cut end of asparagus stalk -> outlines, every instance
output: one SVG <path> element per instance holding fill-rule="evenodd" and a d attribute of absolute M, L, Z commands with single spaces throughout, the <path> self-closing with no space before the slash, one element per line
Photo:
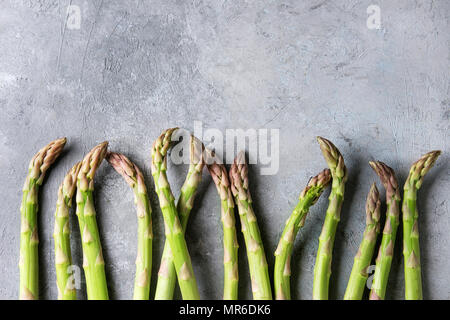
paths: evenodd
<path fill-rule="evenodd" d="M 406 180 L 404 188 L 408 189 L 412 187 L 419 189 L 423 181 L 423 179 L 426 174 L 433 166 L 435 162 L 441 153 L 439 149 L 425 154 L 411 166 L 409 174 Z"/>
<path fill-rule="evenodd" d="M 386 190 L 386 198 L 387 200 L 391 199 L 400 200 L 400 194 L 397 181 L 394 170 L 381 161 L 370 161 L 369 164 L 373 169 L 379 177 L 382 183 Z"/>
<path fill-rule="evenodd" d="M 373 183 L 368 194 L 366 204 L 366 225 L 368 226 L 374 224 L 378 224 L 380 219 L 380 209 L 381 203 L 378 190 L 375 183 Z"/>
<path fill-rule="evenodd" d="M 38 184 L 41 185 L 47 170 L 55 161 L 61 153 L 67 141 L 66 137 L 58 139 L 51 142 L 40 150 L 35 155 L 30 162 L 29 166 L 30 178 L 36 179 Z"/>
<path fill-rule="evenodd" d="M 331 170 L 331 175 L 337 178 L 346 180 L 347 176 L 347 169 L 346 169 L 343 157 L 335 145 L 330 141 L 320 136 L 316 138 L 319 143 L 321 150 L 328 165 Z"/>

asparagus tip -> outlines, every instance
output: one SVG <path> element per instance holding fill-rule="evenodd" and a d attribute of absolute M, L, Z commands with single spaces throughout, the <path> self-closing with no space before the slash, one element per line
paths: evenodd
<path fill-rule="evenodd" d="M 244 151 L 240 151 L 234 160 L 234 161 L 230 168 L 229 175 L 231 185 L 231 189 L 234 196 L 239 196 L 240 199 L 249 199 L 250 195 L 248 191 L 248 168 L 245 159 L 245 155 Z"/>
<path fill-rule="evenodd" d="M 433 166 L 435 162 L 441 153 L 441 150 L 435 150 L 425 154 L 411 166 L 410 171 L 405 183 L 405 190 L 412 183 L 416 189 L 419 189 L 423 181 L 423 179 L 426 174 Z"/>
<path fill-rule="evenodd" d="M 130 186 L 132 189 L 136 185 L 138 172 L 137 167 L 124 155 L 120 153 L 112 152 L 107 152 L 106 159 L 111 166 L 113 167 L 115 171 L 121 175 Z"/>
<path fill-rule="evenodd" d="M 34 155 L 29 164 L 30 177 L 36 179 L 38 184 L 41 184 L 44 178 L 45 174 L 47 170 L 55 161 L 61 153 L 67 141 L 68 140 L 64 137 L 52 141 L 42 148 Z"/>
<path fill-rule="evenodd" d="M 395 196 L 396 199 L 400 199 L 400 192 L 398 187 L 398 183 L 393 169 L 384 163 L 380 161 L 369 161 L 369 164 L 375 172 L 379 177 L 382 183 L 386 190 L 386 199 L 388 200 Z"/>
<path fill-rule="evenodd" d="M 81 161 L 75 164 L 69 171 L 66 175 L 61 185 L 61 189 L 64 195 L 68 198 L 72 198 L 76 188 L 76 183 L 78 174 L 82 164 Z"/>
<path fill-rule="evenodd" d="M 380 220 L 380 209 L 381 203 L 379 195 L 379 192 L 376 186 L 375 182 L 373 182 L 367 197 L 366 206 L 366 225 L 369 225 Z"/>
<path fill-rule="evenodd" d="M 302 191 L 300 194 L 299 198 L 303 198 L 310 189 L 314 187 L 318 187 L 322 189 L 323 190 L 331 181 L 331 173 L 330 169 L 327 168 L 323 170 L 320 173 L 313 177 L 308 181 L 307 185 Z"/>
<path fill-rule="evenodd" d="M 205 147 L 201 141 L 193 135 L 191 133 L 190 140 L 190 164 L 193 165 L 201 164 L 202 168 L 205 161 L 204 157 L 203 152 L 205 149 Z"/>
<path fill-rule="evenodd" d="M 85 176 L 88 178 L 93 179 L 93 178 L 98 167 L 106 155 L 108 146 L 108 141 L 104 141 L 96 146 L 86 155 L 82 161 L 81 169 L 79 171 L 78 177 L 79 179 Z"/>
<path fill-rule="evenodd" d="M 311 178 L 307 185 L 310 187 L 315 186 L 319 186 L 326 187 L 331 181 L 331 173 L 330 169 L 326 168 L 327 169 L 322 170 L 319 174 Z"/>
<path fill-rule="evenodd" d="M 329 140 L 319 136 L 317 138 L 318 142 L 323 155 L 331 171 L 332 176 L 335 176 L 339 178 L 346 180 L 347 176 L 347 170 L 345 166 L 343 157 L 337 147 Z"/>
<path fill-rule="evenodd" d="M 156 162 L 159 162 L 166 153 L 172 143 L 172 137 L 174 132 L 180 128 L 177 127 L 173 127 L 175 128 L 170 128 L 163 131 L 160 135 L 154 142 L 152 146 L 152 152 L 151 150 L 152 158 L 156 155 Z"/>
<path fill-rule="evenodd" d="M 245 153 L 242 149 L 237 155 L 234 161 L 235 163 L 239 165 L 240 164 L 246 164 L 245 155 Z"/>

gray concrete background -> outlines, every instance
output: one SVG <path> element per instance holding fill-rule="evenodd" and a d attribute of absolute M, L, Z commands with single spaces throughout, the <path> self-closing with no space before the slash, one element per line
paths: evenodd
<path fill-rule="evenodd" d="M 144 170 L 151 193 L 155 232 L 153 281 L 156 277 L 163 241 L 162 221 L 150 174 L 149 155 L 152 142 L 164 128 L 178 126 L 191 130 L 195 120 L 203 121 L 205 128 L 280 128 L 280 170 L 276 176 L 261 176 L 257 165 L 250 167 L 250 185 L 271 271 L 274 263 L 273 254 L 284 224 L 308 178 L 326 166 L 314 137 L 320 134 L 332 140 L 340 148 L 349 169 L 346 197 L 336 239 L 330 287 L 330 299 L 342 298 L 363 230 L 365 197 L 373 180 L 383 189 L 367 163 L 371 159 L 383 160 L 395 169 L 402 185 L 412 161 L 434 148 L 445 151 L 425 180 L 419 196 L 424 295 L 427 299 L 449 299 L 450 223 L 448 194 L 450 185 L 449 156 L 449 45 L 450 1 L 378 1 L 366 0 L 326 1 L 66 1 L 1 0 L 0 5 L 0 192 L 0 299 L 18 298 L 19 210 L 22 186 L 29 160 L 40 147 L 60 136 L 68 136 L 67 150 L 50 172 L 41 193 L 40 226 L 41 298 L 56 299 L 52 230 L 57 188 L 67 170 L 98 142 L 109 140 L 111 150 L 125 153 Z M 95 195 L 111 298 L 123 299 L 132 298 L 136 244 L 136 220 L 131 191 L 122 179 L 104 163 L 97 174 Z M 211 180 L 206 174 L 186 233 L 202 298 L 220 299 L 222 290 L 222 240 L 218 196 Z M 311 211 L 306 224 L 296 240 L 292 268 L 292 290 L 294 299 L 311 298 L 314 260 L 327 203 L 327 192 Z M 387 295 L 391 299 L 403 299 L 403 267 L 399 234 Z M 244 248 L 240 252 L 240 298 L 252 298 L 245 253 Z M 73 30 L 65 28 L 66 8 L 70 3 L 81 8 L 81 29 Z M 366 27 L 367 7 L 373 3 L 381 8 L 381 30 Z M 186 170 L 184 166 L 169 166 L 169 177 L 175 191 L 181 186 Z M 78 225 L 72 223 L 74 262 L 81 266 Z M 85 298 L 84 288 L 78 295 Z M 152 281 L 152 297 L 156 284 Z"/>

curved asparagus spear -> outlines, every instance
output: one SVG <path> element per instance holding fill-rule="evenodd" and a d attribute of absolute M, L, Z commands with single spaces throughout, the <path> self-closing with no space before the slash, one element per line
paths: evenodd
<path fill-rule="evenodd" d="M 190 300 L 199 299 L 199 293 L 195 277 L 182 226 L 180 222 L 177 210 L 175 206 L 174 197 L 171 190 L 166 176 L 167 164 L 167 160 L 166 155 L 168 150 L 172 143 L 171 139 L 173 132 L 179 128 L 171 128 L 163 132 L 158 139 L 154 142 L 152 150 L 152 174 L 154 179 L 155 187 L 159 200 L 160 207 L 163 215 L 166 229 L 166 238 L 168 239 L 173 256 L 173 261 L 178 279 L 178 281 L 183 298 Z"/>
<path fill-rule="evenodd" d="M 56 205 L 54 232 L 53 234 L 55 249 L 55 262 L 57 282 L 58 296 L 58 300 L 76 300 L 76 290 L 69 281 L 70 276 L 67 269 L 72 265 L 70 242 L 69 211 L 72 205 L 72 199 L 76 189 L 77 176 L 81 166 L 81 162 L 79 162 L 74 165 L 65 177 L 63 182 L 59 188 L 58 193 L 58 199 Z"/>
<path fill-rule="evenodd" d="M 408 300 L 423 300 L 422 291 L 419 239 L 418 218 L 418 212 L 416 206 L 417 192 L 422 184 L 425 174 L 431 169 L 441 152 L 439 151 L 433 151 L 424 155 L 412 165 L 404 186 L 404 193 L 402 209 L 403 217 L 403 250 L 405 270 L 405 298 Z"/>
<path fill-rule="evenodd" d="M 38 279 L 38 235 L 37 224 L 38 202 L 38 190 L 40 185 L 42 185 L 46 172 L 60 154 L 66 142 L 66 138 L 62 138 L 53 141 L 44 147 L 34 156 L 30 162 L 27 176 L 23 188 L 23 192 L 22 203 L 20 208 L 21 216 L 20 256 L 19 260 L 20 276 L 19 299 L 38 299 L 39 294 Z"/>
<path fill-rule="evenodd" d="M 379 177 L 386 190 L 386 203 L 387 205 L 385 226 L 384 226 L 382 239 L 376 260 L 376 265 L 369 299 L 374 300 L 380 300 L 384 299 L 390 271 L 394 249 L 397 230 L 399 223 L 399 209 L 400 195 L 396 178 L 393 169 L 382 162 L 371 162 L 369 163 Z"/>
<path fill-rule="evenodd" d="M 204 164 L 201 157 L 201 153 L 204 145 L 192 135 L 190 138 L 190 163 L 187 175 L 181 190 L 180 198 L 177 203 L 177 209 L 183 232 L 186 230 L 188 219 L 193 206 L 197 188 L 201 181 L 203 168 Z M 166 240 L 164 247 L 160 268 L 158 274 L 158 279 L 155 296 L 155 300 L 169 300 L 173 298 L 176 280 L 176 271 L 173 261 L 173 257 L 169 242 Z"/>
<path fill-rule="evenodd" d="M 135 203 L 137 208 L 138 228 L 138 243 L 136 263 L 136 270 L 133 300 L 149 300 L 150 283 L 152 266 L 152 245 L 153 233 L 152 231 L 151 208 L 143 175 L 139 168 L 125 156 L 119 153 L 109 152 L 106 157 L 111 166 L 123 177 L 133 190 Z"/>
<path fill-rule="evenodd" d="M 294 240 L 298 232 L 303 226 L 310 207 L 316 203 L 325 188 L 329 183 L 331 179 L 331 174 L 329 169 L 325 169 L 320 173 L 309 181 L 307 186 L 303 190 L 299 196 L 299 200 L 293 212 L 286 222 L 286 224 L 275 253 L 276 258 L 274 272 L 274 277 L 275 295 L 277 300 L 291 300 L 290 289 L 290 276 L 291 274 L 290 263 Z"/>
<path fill-rule="evenodd" d="M 83 255 L 83 266 L 86 280 L 87 294 L 89 300 L 109 300 L 104 266 L 104 262 L 101 243 L 96 218 L 93 196 L 95 172 L 106 155 L 108 143 L 103 142 L 92 149 L 84 158 L 77 179 L 77 193 L 76 197 L 77 207 L 76 213 L 78 218 L 82 243 Z"/>
<path fill-rule="evenodd" d="M 380 229 L 380 204 L 379 193 L 375 183 L 373 183 L 367 197 L 366 206 L 366 226 L 364 231 L 363 238 L 357 253 L 354 259 L 354 262 L 350 277 L 344 297 L 344 300 L 361 300 L 364 292 L 368 276 L 367 270 L 370 265 L 373 255 L 377 239 Z"/>
<path fill-rule="evenodd" d="M 206 165 L 215 183 L 221 202 L 221 219 L 223 227 L 224 266 L 224 289 L 223 300 L 238 300 L 238 246 L 234 213 L 234 202 L 230 187 L 230 183 L 228 179 L 228 174 L 224 165 L 214 162 L 214 163 Z"/>
<path fill-rule="evenodd" d="M 337 226 L 340 220 L 340 214 L 344 196 L 345 183 L 347 179 L 347 170 L 345 166 L 343 157 L 337 148 L 328 140 L 321 137 L 317 137 L 321 150 L 328 165 L 331 171 L 332 181 L 332 187 L 329 199 L 329 204 L 327 209 L 325 221 L 319 239 L 319 244 L 314 271 L 313 290 L 313 300 L 328 300 L 329 279 L 331 274 L 331 269 L 332 253 Z"/>
<path fill-rule="evenodd" d="M 272 295 L 271 286 L 268 271 L 268 267 L 261 237 L 255 214 L 252 207 L 252 201 L 248 186 L 248 168 L 245 159 L 245 154 L 241 151 L 235 159 L 233 164 L 230 169 L 229 176 L 230 174 L 231 189 L 238 208 L 241 224 L 241 229 L 244 236 L 247 251 L 252 287 L 253 296 L 255 300 L 272 300 Z"/>

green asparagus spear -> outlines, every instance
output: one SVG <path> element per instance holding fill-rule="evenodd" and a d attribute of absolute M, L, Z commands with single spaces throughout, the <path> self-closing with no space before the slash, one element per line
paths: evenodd
<path fill-rule="evenodd" d="M 252 207 L 252 201 L 248 187 L 248 167 L 245 160 L 245 156 L 244 152 L 240 152 L 234 161 L 229 172 L 232 192 L 235 199 L 235 203 L 237 204 L 241 223 L 241 229 L 244 236 L 247 251 L 252 287 L 253 296 L 255 300 L 272 300 L 272 294 L 267 262 L 257 220 Z"/>
<path fill-rule="evenodd" d="M 76 195 L 77 208 L 76 213 L 78 217 L 82 243 L 83 255 L 83 266 L 86 280 L 87 294 L 89 300 L 109 300 L 102 249 L 96 218 L 93 196 L 94 184 L 94 177 L 97 169 L 106 155 L 108 143 L 103 142 L 92 149 L 84 158 L 77 179 L 77 197 Z"/>
<path fill-rule="evenodd" d="M 177 203 L 177 209 L 183 232 L 185 232 L 189 216 L 193 206 L 197 188 L 201 181 L 203 168 L 204 164 L 201 157 L 202 157 L 201 153 L 204 145 L 192 135 L 190 138 L 190 163 L 188 173 L 181 189 L 181 193 Z M 176 271 L 173 261 L 173 257 L 169 242 L 166 240 L 164 247 L 160 268 L 158 274 L 158 279 L 155 296 L 155 300 L 169 300 L 173 298 L 176 280 Z"/>
<path fill-rule="evenodd" d="M 313 290 L 313 300 L 328 300 L 329 279 L 331 274 L 331 268 L 332 254 L 337 226 L 340 219 L 340 214 L 344 196 L 345 183 L 347 179 L 347 170 L 345 166 L 343 157 L 337 148 L 328 140 L 318 136 L 317 139 L 325 159 L 331 171 L 332 181 L 332 187 L 329 199 L 329 203 L 324 224 L 319 239 L 319 244 L 314 271 Z"/>
<path fill-rule="evenodd" d="M 386 190 L 386 202 L 387 206 L 385 227 L 384 225 L 382 240 L 376 260 L 376 265 L 369 300 L 380 300 L 384 299 L 390 271 L 394 249 L 396 234 L 399 223 L 399 203 L 401 199 L 397 182 L 393 169 L 382 162 L 376 161 L 378 162 L 369 162 L 370 166 L 372 167 L 379 177 Z"/>
<path fill-rule="evenodd" d="M 38 202 L 38 190 L 40 185 L 42 185 L 46 172 L 49 168 L 59 156 L 66 142 L 66 138 L 62 138 L 51 142 L 39 151 L 32 159 L 29 165 L 28 173 L 23 188 L 23 196 L 20 210 L 21 214 L 20 258 L 19 259 L 20 277 L 19 298 L 22 300 L 34 300 L 39 298 L 39 293 L 38 276 L 39 272 L 38 267 L 38 228 L 37 224 Z"/>
<path fill-rule="evenodd" d="M 220 163 L 214 162 L 213 163 L 206 165 L 215 183 L 221 202 L 221 219 L 223 227 L 224 268 L 224 289 L 223 300 L 238 300 L 238 246 L 235 223 L 234 208 L 234 202 L 230 187 L 230 183 L 228 179 L 228 174 L 224 165 Z"/>
<path fill-rule="evenodd" d="M 416 205 L 417 193 L 422 184 L 425 174 L 431 169 L 441 152 L 439 151 L 433 151 L 424 155 L 412 165 L 404 186 L 404 194 L 402 207 L 403 219 L 403 250 L 405 270 L 405 299 L 410 300 L 423 300 L 420 259 L 419 237 L 418 218 L 418 213 Z"/>
<path fill-rule="evenodd" d="M 136 263 L 136 270 L 133 300 L 149 300 L 150 283 L 152 266 L 152 245 L 153 233 L 152 231 L 151 208 L 143 175 L 139 168 L 125 156 L 119 153 L 109 152 L 106 157 L 111 166 L 123 177 L 133 190 L 135 203 L 137 208 L 138 228 L 138 243 Z"/>
<path fill-rule="evenodd" d="M 293 212 L 286 222 L 286 224 L 275 253 L 276 258 L 275 262 L 274 277 L 275 295 L 277 300 L 291 300 L 290 283 L 290 279 L 291 271 L 290 264 L 294 241 L 298 232 L 303 226 L 310 207 L 316 203 L 325 188 L 329 183 L 331 179 L 331 174 L 329 169 L 325 169 L 320 173 L 309 181 L 307 187 L 300 193 L 299 200 Z"/>
<path fill-rule="evenodd" d="M 65 177 L 63 182 L 59 188 L 58 193 L 58 200 L 57 200 L 55 217 L 54 234 L 53 233 L 55 248 L 55 261 L 57 281 L 58 297 L 59 300 L 76 300 L 76 290 L 70 280 L 69 268 L 72 264 L 70 241 L 69 212 L 72 205 L 72 199 L 76 189 L 76 183 L 78 174 L 81 166 L 81 162 L 74 165 Z"/>
<path fill-rule="evenodd" d="M 375 184 L 373 183 L 367 197 L 366 206 L 366 226 L 364 231 L 363 238 L 357 253 L 354 259 L 354 262 L 350 277 L 344 297 L 344 300 L 361 300 L 363 295 L 368 277 L 367 271 L 372 259 L 377 239 L 380 229 L 380 206 L 379 193 Z"/>
<path fill-rule="evenodd" d="M 173 132 L 179 128 L 171 128 L 163 132 L 158 139 L 154 142 L 152 150 L 152 173 L 155 185 L 155 189 L 158 195 L 160 207 L 163 215 L 166 231 L 166 239 L 168 239 L 173 257 L 173 261 L 178 279 L 178 281 L 183 299 L 192 300 L 200 299 L 199 293 L 190 257 L 185 239 L 182 225 L 181 225 L 173 195 L 168 182 L 166 173 L 167 167 L 167 152 L 172 143 L 171 139 Z"/>

